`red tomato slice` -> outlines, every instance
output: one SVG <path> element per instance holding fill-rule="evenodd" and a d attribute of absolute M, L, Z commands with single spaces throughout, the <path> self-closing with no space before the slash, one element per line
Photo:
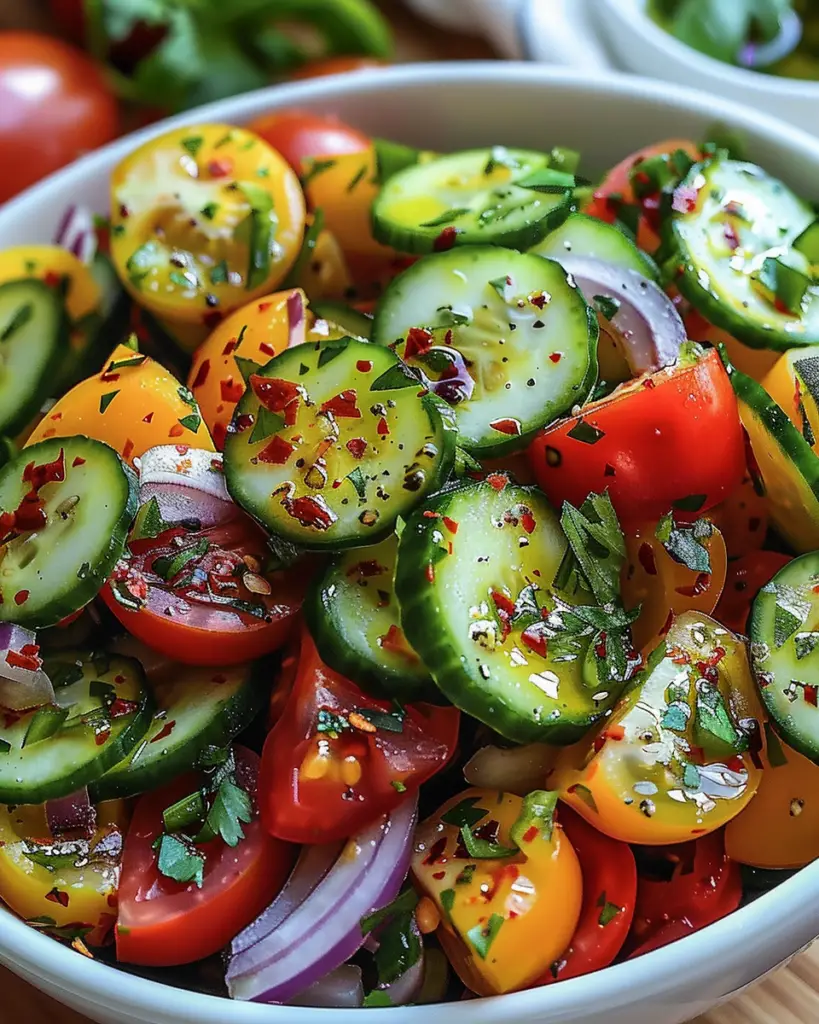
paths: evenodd
<path fill-rule="evenodd" d="M 265 572 L 261 569 L 269 555 L 265 534 L 246 516 L 240 512 L 234 520 L 209 529 L 189 533 L 179 525 L 151 541 L 130 541 L 131 556 L 122 560 L 100 594 L 108 606 L 129 632 L 150 647 L 182 663 L 213 666 L 235 664 L 256 659 L 281 647 L 289 637 L 310 575 L 304 566 L 289 571 Z M 168 560 L 207 542 L 207 551 L 182 565 L 170 580 L 166 580 Z"/>
<path fill-rule="evenodd" d="M 206 857 L 203 886 L 177 883 L 158 873 L 153 843 L 164 830 L 162 811 L 198 788 L 202 781 L 192 774 L 139 798 L 125 843 L 119 892 L 119 916 L 116 931 L 117 960 L 147 966 L 171 966 L 194 962 L 218 952 L 269 905 L 286 880 L 295 859 L 295 849 L 267 834 L 258 817 L 243 827 L 245 838 L 233 849 L 218 838 L 200 848 Z M 255 800 L 259 760 L 251 751 L 236 747 L 237 778 Z"/>
<path fill-rule="evenodd" d="M 693 842 L 666 846 L 636 848 L 638 876 L 637 898 L 633 922 L 627 945 L 631 956 L 657 948 L 713 923 L 737 909 L 742 896 L 740 866 L 728 858 L 725 852 L 723 831 L 717 831 Z"/>
<path fill-rule="evenodd" d="M 751 606 L 759 591 L 765 585 L 791 560 L 791 556 L 769 551 L 753 551 L 729 564 L 727 580 L 720 600 L 714 613 L 718 621 L 736 633 L 745 634 Z"/>
<path fill-rule="evenodd" d="M 744 440 L 734 391 L 717 352 L 709 351 L 692 366 L 669 368 L 626 385 L 606 399 L 584 408 L 581 414 L 559 422 L 536 437 L 527 450 L 537 482 L 557 509 L 566 499 L 578 507 L 590 492 L 601 493 L 607 489 L 624 526 L 635 526 L 641 521 L 658 520 L 673 508 L 680 519 L 691 518 L 719 503 L 739 485 L 745 472 Z M 593 443 L 570 436 L 581 420 L 601 433 Z"/>
<path fill-rule="evenodd" d="M 340 154 L 355 153 L 368 149 L 371 140 L 364 134 L 334 117 L 318 115 L 298 110 L 286 110 L 262 116 L 249 124 L 247 128 L 260 136 L 282 155 L 298 174 L 304 171 L 303 162 L 307 158 L 332 156 Z"/>
<path fill-rule="evenodd" d="M 566 806 L 561 806 L 558 813 L 559 820 L 580 861 L 583 880 L 583 902 L 579 922 L 570 946 L 564 954 L 536 984 L 541 985 L 584 975 L 604 968 L 612 963 L 625 943 L 632 922 L 637 892 L 637 871 L 634 857 L 629 846 L 601 833 Z"/>
<path fill-rule="evenodd" d="M 456 749 L 460 716 L 458 710 L 420 703 L 401 707 L 371 698 L 349 680 L 329 669 L 320 659 L 314 643 L 305 630 L 295 683 L 283 712 L 264 745 L 260 786 L 262 815 L 266 827 L 274 836 L 300 843 L 326 843 L 352 836 L 363 826 L 396 807 L 408 792 L 413 791 L 446 765 Z"/>

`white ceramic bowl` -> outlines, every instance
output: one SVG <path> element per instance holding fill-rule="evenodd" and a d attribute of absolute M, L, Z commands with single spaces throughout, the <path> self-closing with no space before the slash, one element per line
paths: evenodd
<path fill-rule="evenodd" d="M 630 71 L 683 85 L 694 85 L 717 96 L 741 101 L 758 110 L 772 114 L 819 135 L 819 83 L 764 74 L 732 66 L 707 56 L 682 43 L 659 27 L 646 13 L 647 0 L 583 0 L 599 24 L 621 66 Z M 527 0 L 533 4 L 543 3 L 550 4 L 555 0 Z M 720 0 L 727 5 L 740 0 Z"/>
<path fill-rule="evenodd" d="M 560 144 L 580 149 L 592 171 L 601 171 L 641 145 L 672 135 L 702 138 L 715 117 L 743 131 L 752 157 L 810 199 L 819 199 L 819 140 L 707 94 L 663 88 L 656 82 L 624 77 L 598 77 L 531 64 L 419 65 L 274 88 L 219 103 L 176 119 L 176 124 L 213 120 L 241 123 L 267 110 L 293 106 L 336 113 L 364 130 L 428 148 L 452 149 L 496 143 L 536 147 Z M 452 1024 L 680 1024 L 741 989 L 794 954 L 819 934 L 819 866 L 818 862 L 764 897 L 719 923 L 676 944 L 589 977 L 502 998 L 450 1004 L 439 1012 Z M 362 1024 L 362 1011 L 326 1011 L 234 1003 L 150 982 L 81 957 L 0 910 L 0 962 L 56 998 L 103 1024 L 324 1024 Z M 141 139 L 166 130 L 162 123 L 92 154 L 0 209 L 0 246 L 50 240 L 68 202 L 84 203 L 103 213 L 107 208 L 107 183 L 112 168 Z M 394 1024 L 417 1024 L 437 1018 L 435 1009 L 423 1007 L 376 1011 Z"/>

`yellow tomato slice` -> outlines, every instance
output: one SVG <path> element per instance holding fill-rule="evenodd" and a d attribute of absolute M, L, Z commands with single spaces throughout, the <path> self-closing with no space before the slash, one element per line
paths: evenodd
<path fill-rule="evenodd" d="M 188 384 L 197 402 L 217 448 L 223 449 L 227 429 L 237 403 L 244 393 L 246 377 L 260 365 L 264 365 L 286 348 L 292 340 L 295 344 L 305 338 L 306 297 L 302 289 L 293 289 L 262 297 L 242 307 L 223 321 L 197 350 L 194 356 L 188 380 Z"/>
<path fill-rule="evenodd" d="M 763 758 L 764 770 L 758 792 L 749 805 L 729 823 L 725 833 L 726 851 L 733 860 L 755 867 L 767 869 L 798 869 L 819 857 L 819 801 L 816 794 L 819 789 L 819 767 L 780 741 L 776 735 L 768 732 L 768 740 Z"/>
<path fill-rule="evenodd" d="M 26 447 L 51 437 L 64 437 L 81 434 L 106 443 L 116 450 L 126 462 L 131 463 L 149 448 L 164 444 L 182 444 L 213 451 L 214 446 L 194 398 L 160 363 L 121 344 L 116 348 L 100 373 L 81 382 L 60 399 L 34 430 L 26 442 Z"/>
<path fill-rule="evenodd" d="M 613 838 L 630 843 L 661 845 L 687 841 L 722 827 L 745 809 L 758 789 L 762 775 L 752 754 L 720 739 L 720 717 L 736 735 L 741 727 L 750 737 L 761 727 L 762 713 L 744 642 L 712 619 L 694 611 L 679 615 L 668 634 L 665 656 L 648 669 L 641 684 L 630 690 L 599 730 L 562 754 L 548 784 L 592 825 Z"/>
<path fill-rule="evenodd" d="M 333 233 L 325 229 L 318 234 L 313 251 L 300 268 L 296 279 L 299 286 L 303 288 L 311 300 L 343 300 L 354 286 L 341 246 Z"/>
<path fill-rule="evenodd" d="M 521 990 L 540 976 L 567 949 L 581 913 L 582 879 L 577 855 L 557 822 L 548 836 L 534 823 L 522 829 L 516 844 L 509 833 L 524 816 L 525 801 L 515 794 L 471 788 L 446 802 L 435 815 L 417 828 L 411 870 L 416 884 L 434 900 L 442 919 L 436 933 L 454 969 L 468 987 L 482 996 Z M 477 858 L 465 845 L 459 825 L 442 820 L 460 818 L 462 810 L 478 844 L 492 843 L 507 853 L 493 857 L 485 848 Z"/>
<path fill-rule="evenodd" d="M 117 166 L 111 180 L 112 208 L 111 249 L 117 272 L 134 299 L 157 316 L 176 322 L 212 324 L 248 301 L 271 290 L 284 278 L 300 251 L 305 222 L 304 196 L 294 171 L 264 140 L 247 130 L 226 125 L 212 124 L 176 129 L 143 144 Z"/>
<path fill-rule="evenodd" d="M 116 920 L 122 834 L 115 825 L 102 825 L 90 841 L 77 844 L 44 844 L 41 837 L 49 835 L 42 806 L 19 806 L 13 809 L 0 806 L 0 899 L 14 912 L 37 927 L 68 939 L 79 938 L 91 945 L 103 945 L 110 936 Z"/>

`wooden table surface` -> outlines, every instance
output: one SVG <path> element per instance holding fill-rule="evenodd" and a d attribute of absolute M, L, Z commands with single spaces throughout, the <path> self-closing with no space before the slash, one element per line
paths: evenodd
<path fill-rule="evenodd" d="M 814 949 L 803 954 L 790 965 L 727 1006 L 701 1017 L 691 1024 L 805 1024 L 819 1021 L 819 943 Z M 380 0 L 395 25 L 398 43 L 398 58 L 403 61 L 447 59 L 481 59 L 495 56 L 489 45 L 477 38 L 437 32 L 400 7 L 397 0 Z M 30 1024 L 91 1024 L 86 1018 L 62 1006 L 0 967 L 0 992 L 4 1009 L 0 1013 L 0 1020 Z M 0 29 L 13 28 L 50 29 L 49 19 L 40 0 L 0 0 Z"/>

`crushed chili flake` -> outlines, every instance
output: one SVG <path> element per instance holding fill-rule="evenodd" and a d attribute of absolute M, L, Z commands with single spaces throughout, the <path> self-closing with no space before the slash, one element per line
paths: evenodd
<path fill-rule="evenodd" d="M 530 303 L 538 308 L 538 309 L 542 310 L 546 303 L 546 297 L 544 293 L 540 293 L 539 295 L 533 295 L 529 297 Z"/>
<path fill-rule="evenodd" d="M 541 625 L 536 623 L 527 627 L 521 634 L 521 639 L 524 645 L 530 650 L 541 657 L 546 657 L 548 649 L 548 641 Z"/>
<path fill-rule="evenodd" d="M 683 596 L 690 597 L 696 597 L 701 595 L 707 591 L 710 585 L 711 577 L 709 573 L 699 573 L 695 581 L 692 585 L 675 588 L 676 592 Z"/>
<path fill-rule="evenodd" d="M 361 418 L 361 412 L 357 406 L 357 391 L 354 389 L 348 389 L 341 392 L 336 396 L 321 405 L 321 412 L 330 412 L 335 418 Z"/>
<path fill-rule="evenodd" d="M 207 170 L 210 176 L 214 178 L 220 178 L 229 176 L 233 170 L 233 160 L 227 157 L 210 159 L 207 165 Z"/>
<path fill-rule="evenodd" d="M 493 591 L 492 593 L 492 597 L 497 609 L 504 612 L 510 616 L 514 615 L 515 609 L 515 602 L 501 592 Z"/>
<path fill-rule="evenodd" d="M 523 836 L 523 841 L 527 843 L 533 842 L 537 837 L 539 833 L 537 826 L 533 825 L 526 831 Z"/>
<path fill-rule="evenodd" d="M 497 419 L 490 422 L 489 426 L 493 429 L 501 433 L 512 436 L 519 436 L 522 431 L 520 422 L 513 418 Z"/>
<path fill-rule="evenodd" d="M 78 456 L 72 461 L 72 468 L 76 468 L 86 463 L 86 460 Z"/>
<path fill-rule="evenodd" d="M 65 450 L 61 448 L 58 456 L 51 462 L 38 465 L 33 462 L 26 465 L 22 478 L 24 482 L 31 483 L 33 490 L 37 491 L 48 483 L 53 482 L 61 482 L 65 480 Z"/>
<path fill-rule="evenodd" d="M 442 861 L 446 848 L 447 839 L 444 835 L 436 841 L 423 861 L 424 865 L 433 865 Z"/>
<path fill-rule="evenodd" d="M 297 401 L 301 395 L 298 385 L 291 381 L 279 378 L 266 378 L 252 373 L 249 378 L 249 383 L 254 393 L 262 405 L 271 412 L 279 413 L 284 412 L 288 405 Z"/>
<path fill-rule="evenodd" d="M 378 637 L 378 643 L 381 648 L 387 652 L 399 655 L 410 661 L 417 661 L 418 658 L 415 652 L 409 645 L 401 628 L 393 623 L 390 626 L 386 634 Z"/>
<path fill-rule="evenodd" d="M 58 904 L 64 908 L 69 907 L 69 896 L 67 892 L 61 890 L 55 887 L 46 894 L 45 899 L 51 902 Z"/>
<path fill-rule="evenodd" d="M 127 439 L 122 451 L 122 456 L 123 460 L 127 462 L 130 458 L 133 453 L 135 447 L 135 443 L 130 438 Z"/>
<path fill-rule="evenodd" d="M 442 518 L 441 513 L 435 511 L 429 510 L 424 510 L 422 514 L 424 518 L 438 519 Z"/>
<path fill-rule="evenodd" d="M 232 375 L 220 381 L 220 392 L 222 401 L 227 402 L 238 402 L 243 396 L 245 388 L 243 380 L 235 381 Z"/>
<path fill-rule="evenodd" d="M 281 436 L 275 436 L 257 456 L 258 462 L 271 465 L 285 465 L 295 450 L 295 446 L 286 441 Z"/>
<path fill-rule="evenodd" d="M 435 569 L 433 563 L 428 563 L 426 567 L 425 574 L 427 579 L 429 583 L 434 583 L 435 579 Z"/>
<path fill-rule="evenodd" d="M 18 606 L 24 604 L 28 599 L 30 595 L 30 591 L 26 590 L 19 590 L 14 596 L 14 601 Z"/>
<path fill-rule="evenodd" d="M 366 373 L 370 372 L 373 367 L 372 361 L 368 360 L 358 360 L 356 363 L 356 368 L 359 372 Z"/>
<path fill-rule="evenodd" d="M 9 650 L 6 655 L 6 662 L 12 667 L 23 669 L 29 671 L 37 671 L 42 665 L 42 660 L 36 655 L 40 648 L 35 645 L 25 645 L 20 652 Z M 26 648 L 33 648 L 35 653 L 27 653 Z"/>
<path fill-rule="evenodd" d="M 230 355 L 236 348 L 238 344 L 238 337 L 233 337 L 228 341 L 223 349 L 222 354 L 226 356 Z"/>
<path fill-rule="evenodd" d="M 272 301 L 267 301 L 258 303 L 258 312 L 264 312 L 269 309 L 272 305 Z"/>
<path fill-rule="evenodd" d="M 806 703 L 817 708 L 819 695 L 819 687 L 813 685 L 805 684 L 803 690 L 804 699 Z"/>
<path fill-rule="evenodd" d="M 437 252 L 449 250 L 455 245 L 458 234 L 462 232 L 454 226 L 448 226 L 437 236 L 433 244 L 433 249 Z"/>
<path fill-rule="evenodd" d="M 154 737 L 150 741 L 150 743 L 155 743 L 167 738 L 171 735 L 176 725 L 176 720 L 171 720 L 165 724 L 161 731 Z"/>
<path fill-rule="evenodd" d="M 522 527 L 527 534 L 531 535 L 536 527 L 536 521 L 530 510 L 524 508 L 521 512 L 520 522 Z"/>
<path fill-rule="evenodd" d="M 638 557 L 643 570 L 649 575 L 657 575 L 657 569 L 654 551 L 651 545 L 644 541 L 640 546 L 638 553 Z"/>
<path fill-rule="evenodd" d="M 198 370 L 192 385 L 192 389 L 194 390 L 204 385 L 208 377 L 210 370 L 210 359 L 204 359 Z"/>
<path fill-rule="evenodd" d="M 508 479 L 505 475 L 493 473 L 487 476 L 486 480 L 492 488 L 499 492 L 505 488 L 508 482 Z"/>
<path fill-rule="evenodd" d="M 326 530 L 336 522 L 338 517 L 327 505 L 321 497 L 307 496 L 302 496 L 294 499 L 286 496 L 281 502 L 288 514 L 303 526 L 310 527 L 320 530 Z"/>
<path fill-rule="evenodd" d="M 155 412 L 151 411 L 143 418 L 143 422 L 147 424 L 151 424 Z"/>
<path fill-rule="evenodd" d="M 387 567 L 378 562 L 376 559 L 372 559 L 360 562 L 348 569 L 346 575 L 349 577 L 358 576 L 367 578 L 383 574 L 387 571 Z"/>
<path fill-rule="evenodd" d="M 386 436 L 390 434 L 389 426 L 385 417 L 381 417 L 377 425 L 377 432 L 379 436 Z"/>
<path fill-rule="evenodd" d="M 421 355 L 426 354 L 432 346 L 433 340 L 433 336 L 431 332 L 422 328 L 411 327 L 407 334 L 404 355 L 405 360 Z"/>
<path fill-rule="evenodd" d="M 219 451 L 223 450 L 225 444 L 227 432 L 226 426 L 223 422 L 218 422 L 213 425 L 211 433 L 214 444 Z"/>
<path fill-rule="evenodd" d="M 563 354 L 559 352 L 554 352 L 549 355 L 549 359 L 551 362 L 556 364 L 560 362 Z"/>
<path fill-rule="evenodd" d="M 440 871 L 433 873 L 432 878 L 438 881 L 442 880 L 446 875 L 446 871 Z"/>
<path fill-rule="evenodd" d="M 184 427 L 181 423 L 177 423 L 168 431 L 168 436 L 172 438 L 182 436 L 184 432 Z"/>
<path fill-rule="evenodd" d="M 446 527 L 453 535 L 457 534 L 459 526 L 458 522 L 447 516 L 442 516 L 442 522 Z"/>
<path fill-rule="evenodd" d="M 270 344 L 266 342 L 262 342 L 259 346 L 259 350 L 264 354 L 270 356 L 271 358 L 275 356 L 276 352 L 275 347 Z"/>
<path fill-rule="evenodd" d="M 346 448 L 354 458 L 361 459 L 365 453 L 368 443 L 364 438 L 351 438 L 346 444 Z"/>

